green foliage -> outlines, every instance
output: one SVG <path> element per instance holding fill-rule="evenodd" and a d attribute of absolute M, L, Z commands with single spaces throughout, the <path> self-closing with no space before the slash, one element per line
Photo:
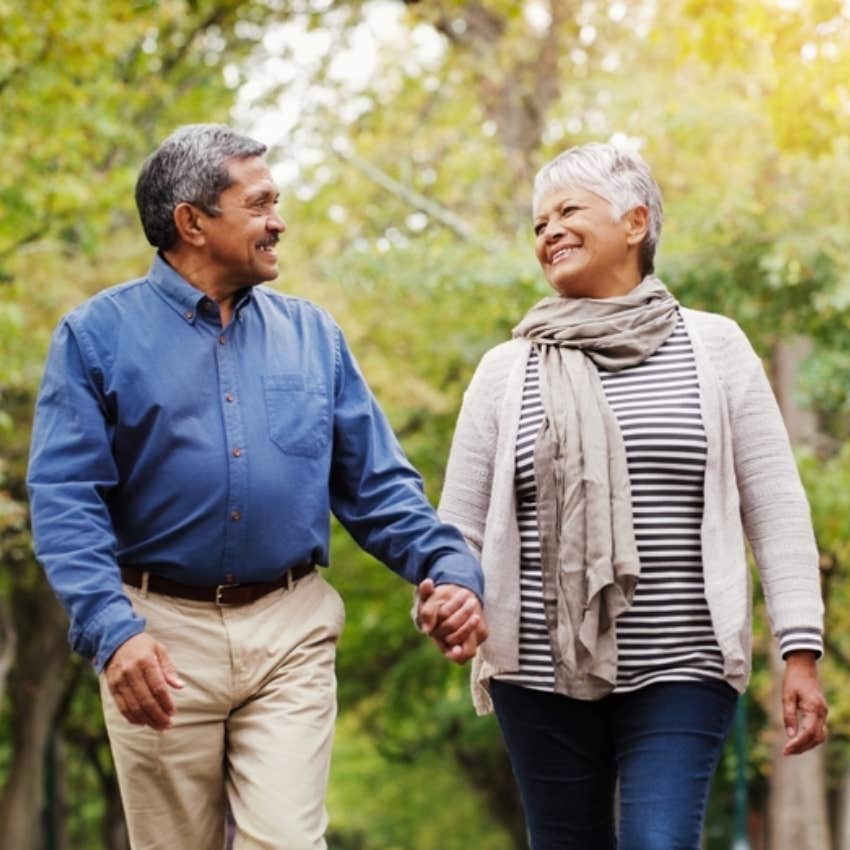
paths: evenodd
<path fill-rule="evenodd" d="M 178 123 L 228 119 L 242 83 L 267 76 L 262 63 L 294 61 L 295 45 L 274 35 L 282 22 L 328 37 L 315 62 L 295 64 L 294 79 L 268 84 L 257 105 L 269 116 L 287 110 L 277 100 L 296 84 L 305 86 L 297 126 L 290 132 L 266 123 L 278 165 L 297 165 L 297 184 L 283 186 L 287 233 L 280 287 L 324 303 L 341 323 L 374 390 L 436 502 L 460 396 L 482 351 L 503 340 L 528 307 L 546 293 L 532 255 L 527 215 L 533 169 L 567 145 L 616 135 L 639 144 L 662 185 L 667 216 L 658 269 L 684 303 L 736 317 L 765 357 L 780 340 L 802 333 L 814 342 L 800 391 L 839 450 L 832 456 L 801 458 L 825 569 L 830 648 L 823 669 L 831 695 L 832 759 L 836 772 L 845 765 L 850 720 L 847 526 L 850 336 L 850 210 L 840 188 L 850 183 L 850 128 L 846 82 L 850 75 L 850 24 L 845 3 L 828 0 L 795 3 L 671 1 L 656 15 L 650 3 L 552 3 L 549 22 L 505 0 L 435 0 L 400 11 L 398 30 L 376 50 L 376 74 L 361 83 L 333 73 L 333 60 L 352 40 L 368 3 L 321 0 L 176 0 L 0 3 L 0 135 L 5 149 L 0 201 L 0 596 L 37 600 L 41 578 L 30 557 L 23 483 L 31 404 L 55 318 L 93 291 L 142 273 L 150 259 L 132 207 L 132 184 L 143 156 Z M 516 801 L 493 720 L 472 717 L 465 670 L 447 664 L 410 623 L 411 590 L 366 556 L 336 527 L 330 577 L 346 598 L 348 621 L 339 649 L 341 718 L 330 800 L 335 850 L 521 846 Z M 111 777 L 92 678 L 72 667 L 67 711 L 58 727 L 64 742 L 71 846 L 97 848 Z M 763 803 L 770 741 L 765 736 L 771 680 L 764 658 L 770 638 L 758 619 L 749 737 L 754 807 Z M 11 762 L 14 718 L 7 701 L 0 712 L 0 778 Z M 716 793 L 718 818 L 723 818 L 732 763 L 725 761 Z M 237 112 L 253 120 L 250 102 Z"/>
<path fill-rule="evenodd" d="M 485 847 L 489 850 L 515 850 L 516 846 L 505 832 L 481 817 L 483 802 L 480 792 L 466 782 L 453 760 L 429 751 L 415 753 L 403 761 L 389 761 L 376 750 L 375 739 L 371 733 L 364 734 L 357 726 L 357 714 L 350 712 L 342 717 L 337 730 L 338 741 L 334 754 L 333 777 L 328 803 L 331 821 L 328 842 L 332 850 L 368 850 L 379 847 L 388 850 L 462 850 L 472 847 Z"/>
<path fill-rule="evenodd" d="M 43 0 L 21 4 L 4 4 L 0 12 L 0 135 L 3 139 L 6 165 L 0 179 L 0 259 L 7 276 L 21 246 L 49 241 L 55 251 L 95 251 L 121 221 L 132 221 L 132 187 L 141 159 L 162 135 L 177 124 L 197 120 L 226 120 L 234 95 L 222 73 L 222 60 L 235 61 L 256 43 L 239 35 L 243 30 L 236 25 L 240 17 L 270 11 L 267 3 L 242 0 L 174 0 L 125 4 L 101 0 L 57 4 Z"/>

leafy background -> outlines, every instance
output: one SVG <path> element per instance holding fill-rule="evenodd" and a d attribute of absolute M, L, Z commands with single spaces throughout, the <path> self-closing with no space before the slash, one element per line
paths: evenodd
<path fill-rule="evenodd" d="M 831 699 L 830 742 L 815 755 L 790 762 L 777 758 L 777 665 L 762 615 L 756 634 L 756 664 L 747 712 L 748 834 L 753 848 L 850 848 L 850 622 L 850 400 L 850 205 L 850 4 L 836 0 L 612 2 L 608 0 L 373 2 L 330 0 L 1 1 L 0 16 L 0 543 L 0 847 L 14 850 L 124 848 L 126 840 L 92 672 L 66 650 L 66 622 L 31 555 L 24 477 L 32 406 L 50 333 L 63 312 L 99 289 L 143 273 L 151 259 L 132 206 L 132 186 L 142 158 L 175 126 L 194 121 L 230 121 L 268 142 L 288 224 L 279 287 L 327 306 L 344 328 L 365 372 L 436 501 L 460 395 L 482 351 L 505 338 L 515 321 L 546 291 L 533 259 L 528 222 L 530 180 L 542 162 L 569 145 L 602 138 L 639 146 L 664 191 L 666 218 L 658 269 L 682 302 L 735 316 L 763 356 L 798 451 L 818 536 L 828 621 L 828 654 L 821 668 Z M 349 618 L 339 651 L 340 716 L 329 800 L 332 850 L 507 850 L 524 846 L 516 797 L 493 719 L 472 716 L 465 670 L 449 666 L 410 628 L 410 590 L 335 529 L 330 577 L 345 596 Z M 736 759 L 730 746 L 715 786 L 705 838 L 709 848 L 731 846 Z"/>

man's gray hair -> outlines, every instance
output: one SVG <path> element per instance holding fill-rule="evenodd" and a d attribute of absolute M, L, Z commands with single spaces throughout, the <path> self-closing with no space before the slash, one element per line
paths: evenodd
<path fill-rule="evenodd" d="M 662 227 L 663 215 L 661 192 L 646 163 L 637 152 L 610 144 L 590 143 L 566 150 L 542 167 L 535 177 L 533 189 L 533 210 L 536 215 L 543 197 L 553 191 L 573 187 L 593 192 L 610 203 L 617 219 L 638 205 L 645 205 L 649 212 L 647 234 L 641 246 L 641 272 L 644 276 L 654 271 L 654 258 Z"/>
<path fill-rule="evenodd" d="M 163 251 L 172 248 L 178 236 L 174 220 L 174 211 L 180 203 L 191 203 L 210 215 L 219 215 L 218 203 L 220 195 L 232 182 L 227 167 L 228 160 L 261 156 L 267 151 L 266 146 L 221 124 L 192 124 L 180 127 L 169 136 L 144 162 L 136 183 L 135 198 L 144 232 L 150 244 Z"/>

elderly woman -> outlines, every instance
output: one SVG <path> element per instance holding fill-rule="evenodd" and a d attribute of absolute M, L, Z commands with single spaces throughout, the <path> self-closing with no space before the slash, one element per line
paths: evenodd
<path fill-rule="evenodd" d="M 443 517 L 458 526 L 484 565 L 489 639 L 478 649 L 473 668 L 474 703 L 479 713 L 496 712 L 521 795 L 533 850 L 668 850 L 699 847 L 708 788 L 750 669 L 751 601 L 744 533 L 755 554 L 772 627 L 785 661 L 783 711 L 787 754 L 802 752 L 824 741 L 826 708 L 815 664 L 822 651 L 822 610 L 815 544 L 807 505 L 782 420 L 761 364 L 740 328 L 728 318 L 683 308 L 652 271 L 662 220 L 660 191 L 639 155 L 610 145 L 592 144 L 568 150 L 542 168 L 534 183 L 533 209 L 536 256 L 555 294 L 534 306 L 514 329 L 514 338 L 485 354 L 465 395 L 454 438 L 440 508 Z M 446 632 L 463 617 L 443 611 Z M 615 784 L 619 783 L 619 813 L 614 812 Z"/>

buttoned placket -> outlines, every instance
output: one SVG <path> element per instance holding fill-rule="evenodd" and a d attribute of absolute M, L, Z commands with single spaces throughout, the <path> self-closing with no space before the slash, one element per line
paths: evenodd
<path fill-rule="evenodd" d="M 245 430 L 242 415 L 242 406 L 237 379 L 238 372 L 236 360 L 238 356 L 236 328 L 243 323 L 233 321 L 225 328 L 219 328 L 214 343 L 219 384 L 219 395 L 225 432 L 228 475 L 227 510 L 222 567 L 222 576 L 224 583 L 239 583 L 239 566 L 236 557 L 242 545 L 245 533 L 245 517 L 244 512 L 247 498 L 248 472 L 246 463 Z"/>

